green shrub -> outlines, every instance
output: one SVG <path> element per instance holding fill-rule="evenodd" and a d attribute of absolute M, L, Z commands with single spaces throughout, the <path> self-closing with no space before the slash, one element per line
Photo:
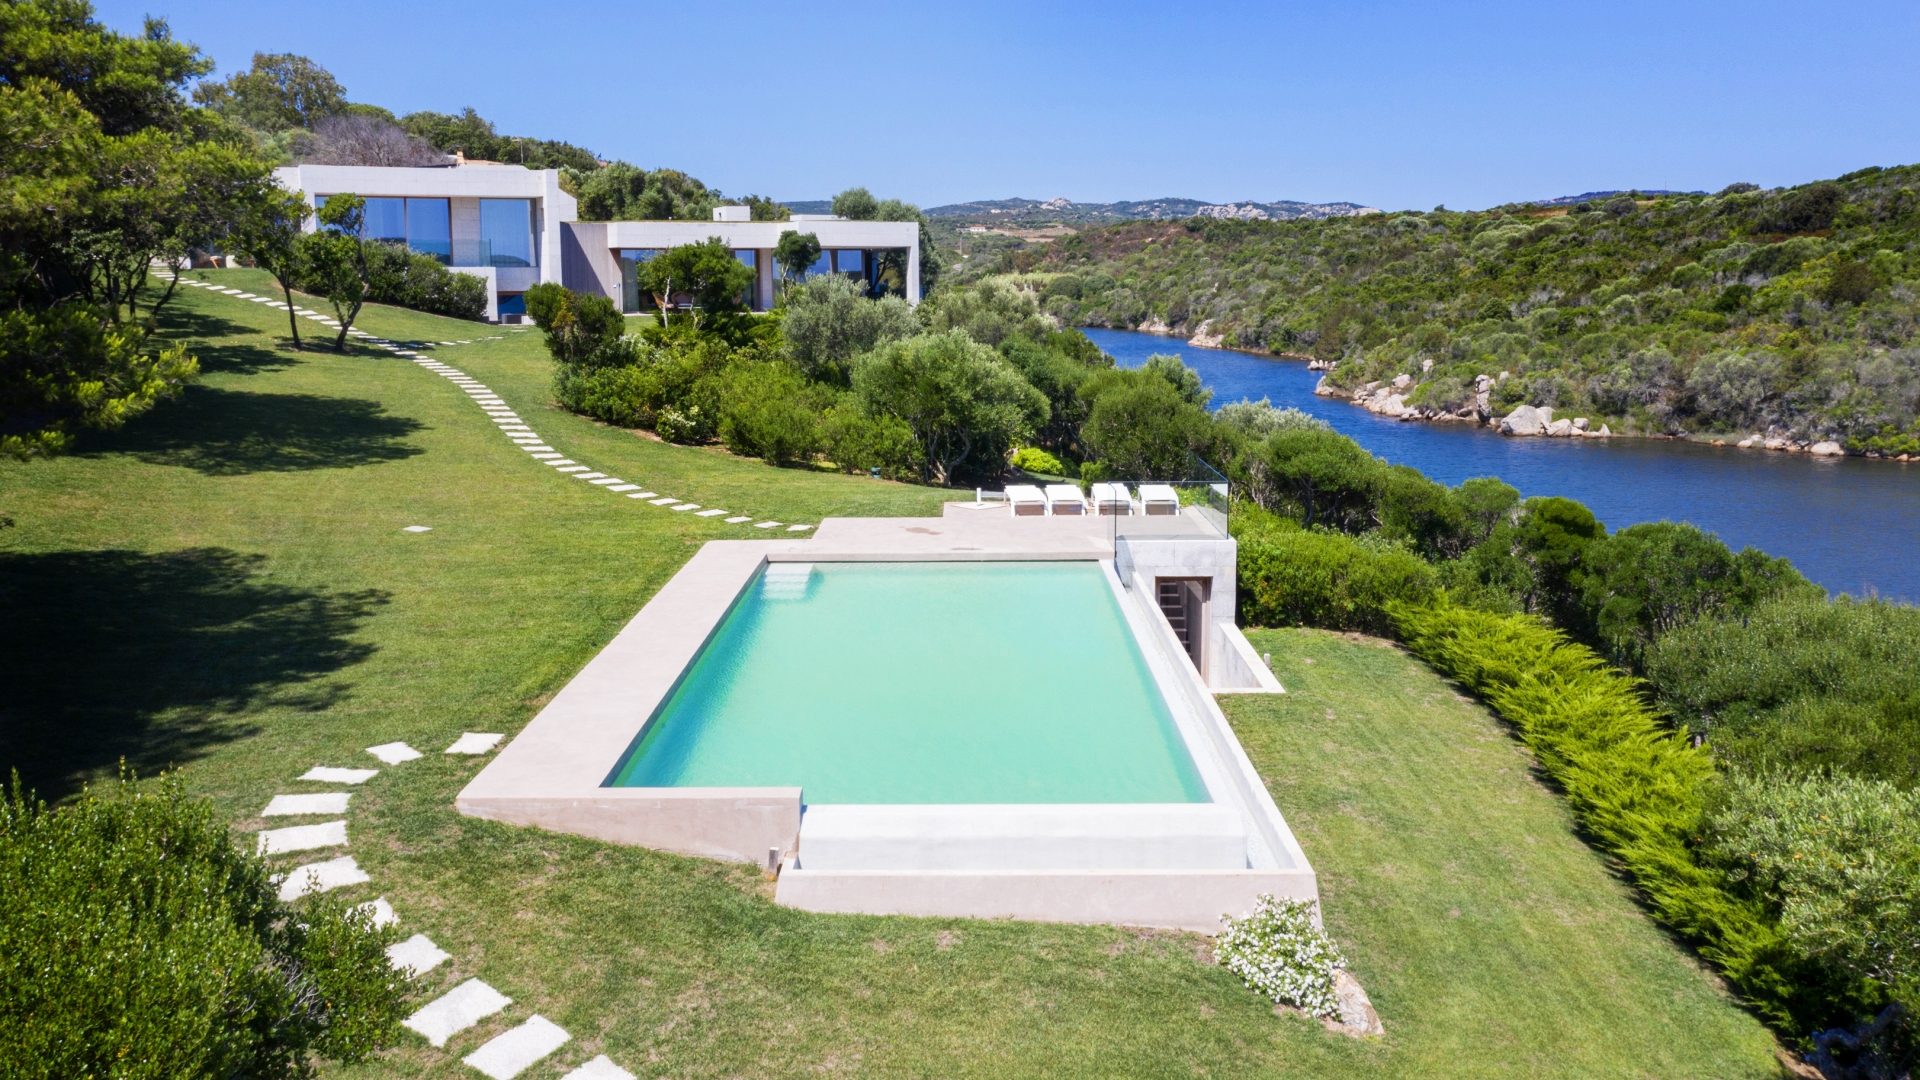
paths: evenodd
<path fill-rule="evenodd" d="M 820 431 L 823 453 L 843 471 L 851 473 L 876 470 L 885 478 L 895 480 L 906 479 L 918 473 L 921 465 L 920 448 L 911 428 L 893 416 L 870 416 L 851 403 L 844 403 L 829 410 L 821 422 Z"/>
<path fill-rule="evenodd" d="M 1665 726 L 1642 700 L 1635 680 L 1608 667 L 1597 654 L 1531 616 L 1489 614 L 1446 605 L 1399 605 L 1391 612 L 1400 640 L 1432 667 L 1463 684 L 1511 724 L 1564 794 L 1583 830 L 1631 876 L 1660 920 L 1693 943 L 1772 1023 L 1801 1031 L 1837 1018 L 1835 1006 L 1759 903 L 1731 892 L 1725 873 L 1698 860 L 1692 844 L 1701 831 L 1715 779 L 1711 757 Z"/>
<path fill-rule="evenodd" d="M 308 1075 L 311 1057 L 356 1061 L 395 1041 L 403 1000 L 403 980 L 389 966 L 383 949 L 388 936 L 339 901 L 316 897 L 298 915 L 279 899 L 262 860 L 240 850 L 208 802 L 187 799 L 176 780 L 167 778 L 140 788 L 125 781 L 53 810 L 14 791 L 0 806 L 0 1062 L 7 1077 L 65 1080 L 69 1078 L 288 1077 Z"/>
<path fill-rule="evenodd" d="M 1698 619 L 1659 638 L 1647 652 L 1647 674 L 1667 708 L 1711 744 L 1720 758 L 1751 769 L 1780 768 L 1802 773 L 1824 770 L 1889 781 L 1906 788 L 1920 786 L 1920 632 L 1920 609 L 1877 601 L 1833 600 L 1803 593 L 1762 604 L 1741 620 Z"/>
<path fill-rule="evenodd" d="M 1224 917 L 1225 928 L 1214 943 L 1217 962 L 1243 979 L 1248 987 L 1277 1003 L 1295 1006 L 1316 1017 L 1334 1017 L 1340 1012 L 1334 989 L 1334 972 L 1346 963 L 1335 945 L 1314 922 L 1315 902 L 1263 894 L 1257 898 L 1255 911 L 1242 918 Z"/>
<path fill-rule="evenodd" d="M 658 380 L 652 372 L 636 365 L 580 369 L 562 368 L 556 379 L 556 395 L 562 406 L 570 410 L 620 427 L 635 428 L 652 427 L 655 421 L 655 404 L 660 395 Z"/>
<path fill-rule="evenodd" d="M 724 444 L 735 453 L 761 458 L 773 465 L 809 460 L 819 449 L 817 393 L 793 366 L 780 362 L 746 362 L 730 367 L 718 377 L 719 406 L 717 431 Z"/>
<path fill-rule="evenodd" d="M 1269 519 L 1237 525 L 1239 617 L 1244 624 L 1259 626 L 1300 625 L 1375 633 L 1390 633 L 1392 624 L 1385 611 L 1394 602 L 1423 602 L 1437 595 L 1439 577 L 1430 565 L 1405 550 L 1334 533 L 1304 529 L 1285 520 Z M 1248 517 L 1250 512 L 1238 512 L 1235 520 Z"/>
<path fill-rule="evenodd" d="M 1071 475 L 1065 465 L 1055 455 L 1036 447 L 1024 447 L 1015 451 L 1012 458 L 1012 465 L 1023 472 L 1053 476 L 1064 476 Z"/>
<path fill-rule="evenodd" d="M 1920 1009 L 1920 794 L 1883 782 L 1844 777 L 1801 777 L 1758 773 L 1731 778 L 1708 823 L 1707 855 L 1728 871 L 1732 879 L 1776 916 L 1793 947 L 1821 969 L 1871 984 L 1911 1009 Z"/>

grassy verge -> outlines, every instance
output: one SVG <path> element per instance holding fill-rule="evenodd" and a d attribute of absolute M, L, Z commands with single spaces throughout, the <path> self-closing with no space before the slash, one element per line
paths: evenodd
<path fill-rule="evenodd" d="M 427 981 L 430 992 L 477 974 L 515 999 L 515 1007 L 435 1052 L 416 1039 L 348 1077 L 468 1076 L 458 1057 L 535 1010 L 563 1025 L 575 1039 L 532 1075 L 554 1075 L 603 1050 L 640 1075 L 1102 1076 L 1389 1075 L 1749 1076 L 1770 1072 L 1769 1037 L 1649 925 L 1570 829 L 1562 806 L 1530 778 L 1525 758 L 1491 719 L 1397 650 L 1309 632 L 1262 636 L 1293 695 L 1231 701 L 1230 713 L 1323 876 L 1329 923 L 1381 1006 L 1389 1036 L 1362 1044 L 1271 1011 L 1203 957 L 1202 938 L 1095 927 L 807 915 L 773 906 L 754 871 L 464 819 L 451 802 L 479 762 L 435 753 L 463 730 L 515 732 L 702 542 L 743 530 L 620 500 L 531 464 L 447 383 L 382 353 L 294 353 L 282 347 L 285 320 L 262 306 L 188 289 L 168 318 L 171 332 L 197 340 L 207 379 L 184 398 L 62 460 L 0 464 L 0 506 L 18 525 L 0 532 L 0 608 L 21 632 L 0 657 L 0 764 L 54 795 L 127 759 L 147 771 L 171 763 L 247 830 L 265 801 L 313 764 L 372 764 L 362 747 L 400 738 L 430 752 L 358 789 L 348 818 L 352 851 L 374 880 L 353 895 L 389 897 L 407 933 L 426 932 L 455 958 Z M 546 409 L 549 365 L 533 333 L 441 352 L 490 384 L 568 455 L 692 500 L 795 522 L 835 513 L 924 512 L 942 497 L 929 489 L 787 470 L 651 442 Z M 364 320 L 373 333 L 445 341 L 489 332 L 470 324 L 375 308 Z"/>

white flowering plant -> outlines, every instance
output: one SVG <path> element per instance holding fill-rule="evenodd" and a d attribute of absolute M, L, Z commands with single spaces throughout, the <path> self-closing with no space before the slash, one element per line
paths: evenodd
<path fill-rule="evenodd" d="M 1216 939 L 1215 951 L 1218 962 L 1242 978 L 1250 988 L 1278 1003 L 1295 1006 L 1316 1017 L 1329 1018 L 1339 1014 L 1334 987 L 1334 971 L 1345 963 L 1336 945 L 1314 924 L 1315 902 L 1296 899 L 1278 899 L 1269 893 L 1258 896 L 1254 911 L 1243 918 L 1223 917 L 1226 928 Z"/>

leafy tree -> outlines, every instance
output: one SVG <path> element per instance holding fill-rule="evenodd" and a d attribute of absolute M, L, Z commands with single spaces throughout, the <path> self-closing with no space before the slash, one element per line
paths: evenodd
<path fill-rule="evenodd" d="M 344 352 L 348 332 L 371 291 L 366 241 L 361 236 L 364 224 L 365 200 L 354 193 L 331 195 L 317 211 L 318 231 L 301 235 L 297 249 L 303 278 L 314 292 L 330 302 L 339 325 L 333 347 L 336 352 Z"/>
<path fill-rule="evenodd" d="M 296 908 L 280 900 L 263 859 L 241 850 L 209 802 L 188 799 L 177 779 L 139 786 L 124 781 L 54 809 L 25 797 L 17 787 L 0 805 L 0 1017 L 0 1054 L 9 1076 L 53 1080 L 75 1077 L 305 1077 L 316 1059 L 359 1061 L 396 1040 L 406 990 L 383 951 L 389 936 L 344 902 L 321 896 Z"/>
<path fill-rule="evenodd" d="M 1082 394 L 1092 399 L 1081 434 L 1090 455 L 1102 466 L 1104 475 L 1134 481 L 1190 479 L 1192 454 L 1206 443 L 1209 421 L 1206 413 L 1161 376 L 1145 371 L 1112 371 L 1089 380 Z"/>
<path fill-rule="evenodd" d="M 1616 660 L 1637 668 L 1652 641 L 1678 626 L 1704 616 L 1742 618 L 1767 598 L 1784 593 L 1823 597 L 1822 590 L 1808 582 L 1788 561 L 1769 557 L 1751 547 L 1736 554 L 1715 536 L 1687 524 L 1663 522 L 1632 525 L 1592 545 L 1586 554 L 1580 581 L 1584 625 L 1572 628 L 1601 642 Z"/>
<path fill-rule="evenodd" d="M 717 430 L 722 441 L 734 452 L 759 457 L 773 465 L 807 461 L 821 448 L 819 422 L 822 406 L 820 391 L 789 364 L 778 361 L 748 361 L 730 366 L 722 376 Z"/>
<path fill-rule="evenodd" d="M 300 244 L 304 222 L 311 211 L 300 193 L 276 189 L 248 208 L 248 213 L 233 223 L 232 243 L 259 267 L 271 273 L 283 291 L 293 348 L 300 349 L 299 320 L 292 302 L 293 282 L 301 277 Z"/>
<path fill-rule="evenodd" d="M 194 97 L 201 104 L 254 130 L 270 132 L 293 128 L 314 129 L 322 121 L 345 113 L 347 105 L 344 88 L 328 70 L 309 58 L 293 54 L 254 53 L 250 68 L 219 82 L 203 82 L 195 88 Z"/>
<path fill-rule="evenodd" d="M 1519 492 L 1513 486 L 1493 477 L 1477 477 L 1465 480 L 1454 489 L 1453 494 L 1466 522 L 1468 533 L 1467 539 L 1469 546 L 1475 546 L 1485 542 L 1498 526 L 1511 521 L 1520 502 Z"/>
<path fill-rule="evenodd" d="M 1423 557 L 1436 560 L 1457 557 L 1472 545 L 1473 528 L 1460 501 L 1451 491 L 1408 466 L 1389 466 L 1384 477 L 1380 496 L 1379 517 L 1381 528 L 1389 536 L 1406 541 Z"/>
<path fill-rule="evenodd" d="M 546 346 L 555 360 L 566 368 L 596 367 L 626 362 L 632 358 L 617 354 L 615 347 L 624 335 L 626 320 L 609 298 L 595 294 L 575 292 L 557 283 L 543 282 L 530 287 L 524 295 L 528 315 L 542 330 Z"/>
<path fill-rule="evenodd" d="M 875 220 L 879 209 L 879 202 L 865 187 L 853 187 L 845 190 L 834 196 L 831 202 L 831 212 L 836 216 L 852 220 Z"/>
<path fill-rule="evenodd" d="M 791 217 L 790 209 L 769 197 L 757 195 L 748 195 L 739 200 L 750 208 L 750 219 L 754 221 L 788 221 Z"/>
<path fill-rule="evenodd" d="M 698 326 L 704 317 L 744 310 L 744 294 L 754 285 L 754 271 L 736 258 L 723 240 L 716 237 L 706 241 L 674 247 L 639 265 L 636 270 L 639 287 L 653 297 L 660 311 L 662 323 L 666 323 L 676 299 L 683 296 L 692 308 L 692 322 Z"/>
<path fill-rule="evenodd" d="M 1083 428 L 1091 403 L 1081 392 L 1091 377 L 1112 367 L 1112 359 L 1103 354 L 1078 329 L 1051 333 L 1038 340 L 1022 336 L 1005 338 L 998 349 L 1020 372 L 1024 378 L 1047 398 L 1049 409 L 1048 419 L 1037 434 L 1037 441 L 1045 447 L 1076 457 L 1084 456 Z"/>
<path fill-rule="evenodd" d="M 1557 497 L 1537 497 L 1526 501 L 1517 523 L 1508 530 L 1495 531 L 1494 543 L 1500 541 L 1505 531 L 1510 553 L 1527 569 L 1527 588 L 1522 598 L 1525 610 L 1549 615 L 1562 626 L 1579 626 L 1582 622 L 1580 575 L 1592 544 L 1605 536 L 1605 528 L 1586 507 L 1575 501 Z"/>
<path fill-rule="evenodd" d="M 1000 282 L 984 282 L 977 286 L 962 290 L 951 290 L 932 302 L 922 305 L 922 312 L 929 329 L 936 331 L 958 331 L 981 343 L 996 346 L 1011 337 L 1019 336 L 1042 341 L 1055 327 L 1040 311 L 1032 295 Z"/>
<path fill-rule="evenodd" d="M 1260 401 L 1243 400 L 1225 405 L 1214 412 L 1214 416 L 1223 426 L 1250 439 L 1262 439 L 1276 431 L 1295 428 L 1309 428 L 1317 430 L 1331 430 L 1331 426 L 1324 421 L 1296 408 L 1274 406 L 1269 399 L 1263 397 Z"/>
<path fill-rule="evenodd" d="M 844 472 L 878 471 L 885 478 L 895 480 L 918 474 L 922 455 L 912 429 L 898 418 L 889 416 L 875 417 L 862 412 L 856 405 L 849 402 L 837 405 L 827 411 L 820 424 L 822 448 L 828 459 Z"/>
<path fill-rule="evenodd" d="M 1252 452 L 1253 498 L 1265 509 L 1286 510 L 1307 526 L 1320 525 L 1346 532 L 1361 532 L 1374 525 L 1374 508 L 1386 478 L 1385 466 L 1351 440 L 1329 430 L 1298 428 L 1274 432 Z"/>
<path fill-rule="evenodd" d="M 493 125 L 469 106 L 459 116 L 425 111 L 407 114 L 398 121 L 406 131 L 444 153 L 460 152 L 470 158 L 518 164 L 534 169 L 556 168 L 591 173 L 600 166 L 597 157 L 588 150 L 565 142 L 499 135 Z"/>
<path fill-rule="evenodd" d="M 786 278 L 791 281 L 799 281 L 805 278 L 807 272 L 818 260 L 822 250 L 816 234 L 809 232 L 804 234 L 794 230 L 783 230 L 778 239 L 774 251 L 774 258 Z"/>
<path fill-rule="evenodd" d="M 854 358 L 884 343 L 913 336 L 922 330 L 913 309 L 896 297 L 869 299 L 860 284 L 837 275 L 824 275 L 792 285 L 786 293 L 781 328 L 794 361 L 809 378 L 846 386 Z"/>
<path fill-rule="evenodd" d="M 1027 440 L 1046 414 L 1046 400 L 991 348 L 957 333 L 922 335 L 885 344 L 855 362 L 852 380 L 854 393 L 868 414 L 898 418 L 912 430 L 924 456 L 921 477 L 951 483 L 965 470 L 997 475 L 1014 443 Z"/>
<path fill-rule="evenodd" d="M 1178 355 L 1166 354 L 1155 354 L 1148 357 L 1142 370 L 1169 383 L 1183 400 L 1204 409 L 1211 399 L 1212 393 L 1204 384 L 1198 372 L 1186 365 Z"/>

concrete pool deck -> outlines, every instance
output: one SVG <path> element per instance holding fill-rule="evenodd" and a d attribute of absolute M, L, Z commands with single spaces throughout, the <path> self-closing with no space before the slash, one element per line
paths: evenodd
<path fill-rule="evenodd" d="M 829 519 L 808 539 L 708 542 L 457 797 L 456 806 L 468 815 L 713 858 L 748 861 L 779 871 L 777 902 L 811 910 L 1106 922 L 1212 930 L 1223 914 L 1248 911 L 1259 892 L 1317 899 L 1315 875 L 1179 640 L 1149 599 L 1155 568 L 1213 567 L 1215 603 L 1232 612 L 1232 543 L 1198 513 L 1155 518 L 1013 517 L 1006 509 L 955 504 L 940 518 Z M 732 606 L 763 566 L 786 562 L 1055 560 L 1099 561 L 1212 800 L 1195 807 L 857 806 L 805 807 L 800 787 L 609 787 L 613 774 Z M 1239 689 L 1280 690 L 1229 620 L 1211 631 L 1221 643 L 1211 674 Z"/>

